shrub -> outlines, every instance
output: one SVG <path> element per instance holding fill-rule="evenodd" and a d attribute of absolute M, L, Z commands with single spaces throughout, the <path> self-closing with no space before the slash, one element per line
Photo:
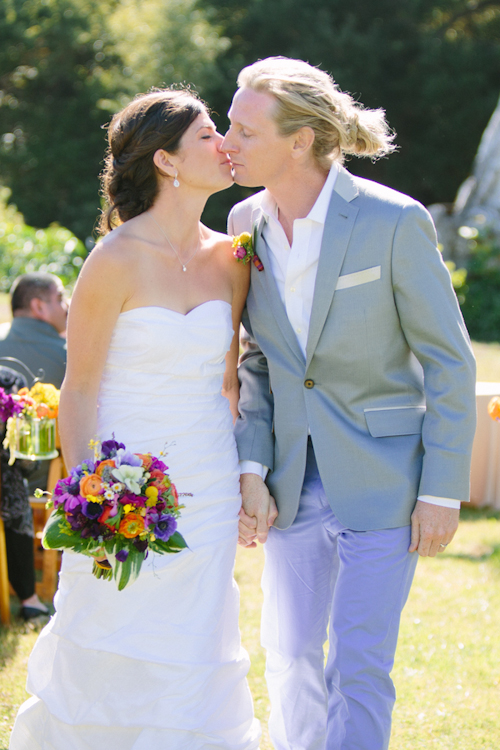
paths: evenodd
<path fill-rule="evenodd" d="M 470 255 L 466 267 L 457 269 L 453 263 L 447 263 L 451 273 L 453 283 L 471 339 L 485 342 L 500 341 L 500 243 L 494 233 L 490 230 L 478 230 L 472 227 L 461 227 L 460 234 L 468 240 Z"/>

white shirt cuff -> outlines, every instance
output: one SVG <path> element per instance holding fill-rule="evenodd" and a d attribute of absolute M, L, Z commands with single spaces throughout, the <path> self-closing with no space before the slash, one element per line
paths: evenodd
<path fill-rule="evenodd" d="M 429 495 L 418 496 L 418 500 L 431 504 L 444 507 L 455 509 L 460 509 L 461 503 L 459 500 L 447 498 L 431 496 Z"/>
<path fill-rule="evenodd" d="M 247 460 L 242 460 L 239 462 L 240 466 L 240 474 L 251 473 L 256 474 L 261 477 L 264 482 L 265 480 L 269 469 L 267 466 L 263 465 L 258 462 Z"/>

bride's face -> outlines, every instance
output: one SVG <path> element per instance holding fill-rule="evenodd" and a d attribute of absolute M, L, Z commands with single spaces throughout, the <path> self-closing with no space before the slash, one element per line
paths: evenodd
<path fill-rule="evenodd" d="M 220 151 L 220 147 L 224 137 L 218 132 L 208 113 L 204 112 L 199 114 L 182 137 L 179 149 L 172 160 L 178 172 L 178 179 L 181 185 L 207 190 L 211 193 L 221 191 L 234 183 L 231 174 L 231 163 L 228 156 Z"/>

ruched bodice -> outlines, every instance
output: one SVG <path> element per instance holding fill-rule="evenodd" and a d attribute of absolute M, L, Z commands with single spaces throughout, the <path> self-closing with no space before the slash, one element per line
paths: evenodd
<path fill-rule="evenodd" d="M 178 526 L 190 548 L 176 555 L 148 555 L 137 581 L 118 593 L 115 583 L 98 580 L 91 575 L 92 561 L 83 555 L 65 552 L 58 591 L 55 599 L 56 615 L 42 632 L 30 658 L 28 688 L 33 696 L 20 710 L 11 741 L 11 750 L 240 750 L 255 750 L 259 743 L 259 724 L 253 719 L 251 699 L 245 677 L 249 660 L 241 647 L 237 621 L 239 598 L 233 575 L 240 498 L 238 461 L 228 401 L 221 394 L 226 355 L 232 339 L 231 305 L 221 300 L 210 300 L 183 315 L 163 307 L 139 307 L 120 314 L 113 332 L 98 398 L 98 434 L 103 441 L 113 435 L 134 452 L 166 453 L 164 460 L 185 504 Z"/>

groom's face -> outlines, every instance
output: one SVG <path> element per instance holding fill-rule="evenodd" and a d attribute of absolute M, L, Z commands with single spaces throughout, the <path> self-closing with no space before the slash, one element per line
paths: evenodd
<path fill-rule="evenodd" d="M 236 183 L 248 187 L 266 187 L 270 189 L 286 177 L 290 162 L 294 138 L 280 136 L 273 117 L 275 100 L 272 95 L 246 88 L 237 90 L 228 114 L 230 126 L 220 149 L 229 155 L 233 165 L 233 176 Z"/>

